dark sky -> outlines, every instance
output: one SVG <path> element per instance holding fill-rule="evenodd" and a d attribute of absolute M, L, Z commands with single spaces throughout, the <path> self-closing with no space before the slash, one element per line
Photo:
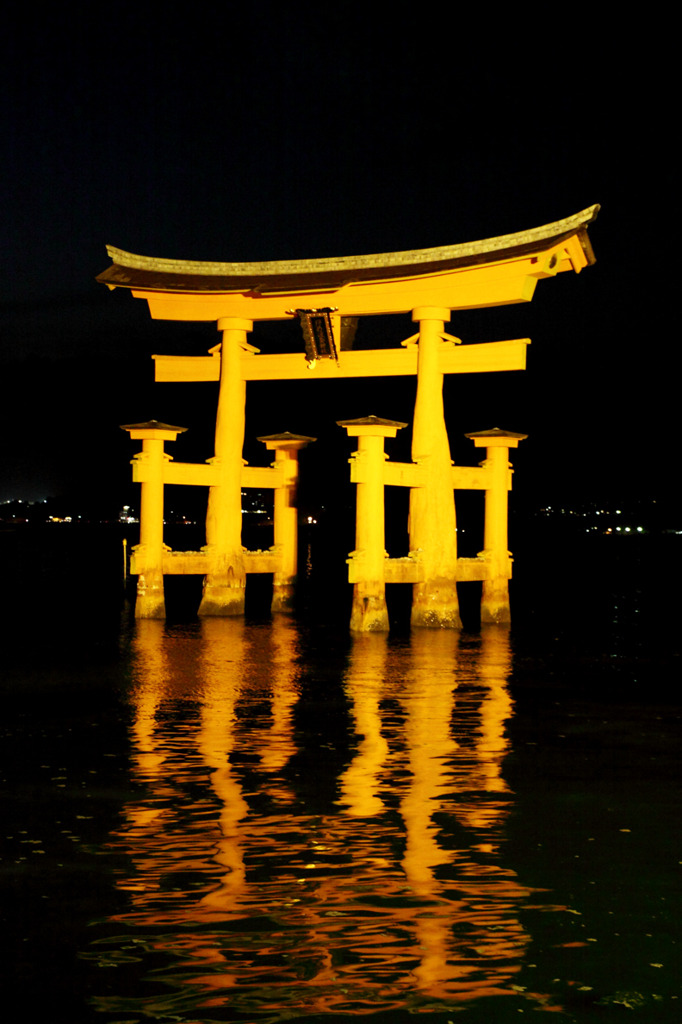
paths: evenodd
<path fill-rule="evenodd" d="M 153 385 L 151 352 L 199 354 L 218 341 L 213 326 L 152 322 L 145 305 L 121 290 L 111 293 L 93 280 L 108 264 L 105 243 L 148 255 L 193 259 L 258 260 L 388 251 L 451 244 L 539 226 L 600 202 L 602 209 L 591 235 L 598 262 L 583 273 L 540 282 L 531 305 L 456 315 L 449 328 L 467 342 L 531 336 L 527 373 L 447 380 L 448 423 L 457 461 L 477 461 L 460 436 L 495 424 L 531 434 L 518 456 L 517 486 L 531 495 L 663 499 L 672 493 L 666 450 L 678 415 L 673 339 L 675 199 L 673 147 L 677 59 L 666 27 L 594 18 L 573 22 L 562 10 L 514 10 L 505 22 L 482 4 L 480 19 L 456 5 L 339 3 L 325 11 L 319 4 L 264 4 L 179 7 L 121 4 L 78 13 L 26 5 L 6 22 L 3 61 L 3 184 L 1 315 L 0 499 L 73 492 L 86 486 L 116 505 L 127 482 L 132 448 L 117 424 L 154 417 L 190 427 L 174 454 L 181 459 L 209 458 L 215 391 L 211 385 Z M 348 443 L 338 438 L 335 420 L 369 413 L 410 420 L 413 383 L 358 385 L 250 386 L 248 429 L 253 436 L 286 428 L 318 436 L 345 475 Z M 361 325 L 366 343 L 409 335 L 406 322 Z M 295 336 L 265 330 L 252 342 L 265 349 Z M 260 459 L 251 441 L 246 457 Z"/>

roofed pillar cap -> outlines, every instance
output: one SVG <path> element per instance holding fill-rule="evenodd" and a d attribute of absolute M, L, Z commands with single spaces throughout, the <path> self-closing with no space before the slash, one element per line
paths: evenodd
<path fill-rule="evenodd" d="M 349 436 L 374 436 L 395 437 L 398 429 L 406 427 L 406 423 L 378 417 L 372 415 L 365 417 L 343 421 L 337 421 L 337 425 L 347 430 Z"/>
<path fill-rule="evenodd" d="M 487 430 L 469 433 L 465 434 L 466 437 L 474 441 L 475 446 L 480 448 L 483 447 L 518 447 L 519 441 L 526 439 L 529 435 L 504 430 L 500 428 L 496 427 Z"/>
<path fill-rule="evenodd" d="M 178 426 L 173 426 L 153 419 L 142 423 L 121 425 L 120 429 L 128 431 L 132 440 L 148 440 L 175 441 L 179 433 L 186 432 L 187 428 Z"/>
<path fill-rule="evenodd" d="M 287 432 L 277 434 L 258 437 L 257 440 L 265 444 L 268 450 L 299 450 L 316 441 L 316 438 Z"/>

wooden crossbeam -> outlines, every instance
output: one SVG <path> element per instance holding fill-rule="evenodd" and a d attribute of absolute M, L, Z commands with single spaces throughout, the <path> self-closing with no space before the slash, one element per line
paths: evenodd
<path fill-rule="evenodd" d="M 169 461 L 163 465 L 163 484 L 168 485 L 205 486 L 215 486 L 221 484 L 220 467 L 214 463 L 184 463 Z M 272 489 L 283 486 L 284 476 L 280 467 L 243 466 L 241 480 L 241 488 Z M 148 465 L 145 461 L 133 459 L 132 463 L 133 469 L 132 478 L 135 483 L 147 483 L 150 478 Z"/>
<path fill-rule="evenodd" d="M 386 558 L 383 564 L 384 580 L 385 584 L 400 583 L 416 583 L 423 582 L 425 578 L 423 563 L 417 558 L 408 556 L 401 558 Z M 457 559 L 457 582 L 483 581 L 493 578 L 494 568 L 489 560 L 479 557 Z M 357 555 L 347 559 L 349 570 L 349 583 L 355 583 L 365 579 L 362 563 L 362 557 Z M 508 570 L 511 577 L 511 559 Z"/>
<path fill-rule="evenodd" d="M 313 380 L 361 377 L 417 375 L 418 347 L 412 345 L 405 348 L 397 349 L 340 351 L 338 364 L 330 360 L 319 361 L 310 369 L 303 353 L 263 354 L 244 353 L 241 359 L 242 378 L 247 381 L 264 380 Z M 458 345 L 444 344 L 440 353 L 440 368 L 443 373 L 501 372 L 526 369 L 526 351 L 530 338 L 480 344 Z M 218 382 L 220 378 L 220 355 L 196 356 L 169 356 L 153 355 L 155 363 L 155 378 L 157 382 Z"/>

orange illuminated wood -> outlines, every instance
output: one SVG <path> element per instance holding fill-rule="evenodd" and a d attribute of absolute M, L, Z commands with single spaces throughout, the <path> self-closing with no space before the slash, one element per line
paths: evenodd
<path fill-rule="evenodd" d="M 405 348 L 340 352 L 338 365 L 332 360 L 320 360 L 310 369 L 302 352 L 267 355 L 244 354 L 241 359 L 242 380 L 313 380 L 376 376 L 417 375 L 417 346 L 411 345 Z M 441 373 L 477 373 L 481 372 L 523 370 L 526 366 L 526 349 L 530 339 L 513 340 L 480 344 L 454 345 L 444 344 L 438 354 Z M 220 378 L 220 354 L 204 356 L 176 356 L 154 355 L 156 382 L 217 382 Z"/>
<path fill-rule="evenodd" d="M 507 547 L 507 494 L 512 484 L 508 450 L 525 436 L 494 429 L 467 436 L 488 452 L 480 467 L 453 466 L 444 416 L 444 375 L 525 370 L 528 339 L 464 345 L 445 331 L 453 311 L 531 301 L 538 281 L 568 271 L 578 272 L 595 261 L 587 231 L 600 207 L 594 206 L 565 219 L 538 228 L 474 242 L 422 250 L 330 258 L 246 263 L 187 261 L 140 256 L 109 247 L 112 266 L 97 278 L 111 288 L 125 288 L 148 303 L 153 318 L 183 321 L 214 321 L 223 339 L 203 357 L 154 355 L 157 382 L 219 382 L 214 457 L 202 466 L 171 462 L 162 445 L 178 429 L 154 423 L 131 425 L 132 435 L 145 443 L 134 463 L 134 479 L 142 484 L 141 542 L 134 555 L 134 570 L 141 574 L 136 615 L 153 616 L 164 614 L 162 573 L 205 573 L 200 616 L 242 615 L 247 573 L 274 572 L 272 611 L 291 611 L 296 570 L 296 514 L 297 450 L 312 439 L 286 433 L 260 439 L 276 452 L 273 467 L 247 467 L 243 460 L 247 381 L 326 380 L 414 375 L 417 380 L 411 463 L 387 463 L 382 443 L 404 424 L 370 415 L 361 420 L 338 421 L 359 444 L 351 461 L 351 480 L 357 485 L 356 548 L 349 560 L 349 579 L 355 584 L 351 628 L 362 632 L 389 629 L 384 586 L 393 581 L 413 584 L 412 626 L 443 629 L 461 627 L 456 582 L 483 580 L 482 621 L 508 623 L 511 557 Z M 162 545 L 163 486 L 168 483 L 209 487 L 205 548 L 201 552 L 169 553 Z M 262 353 L 246 341 L 256 321 L 289 320 L 315 313 L 329 318 L 339 358 L 320 358 L 315 349 L 281 354 Z M 241 541 L 241 487 L 273 488 L 275 545 L 267 552 L 244 552 Z M 419 331 L 393 348 L 356 351 L 340 347 L 352 343 L 353 321 L 360 316 L 409 313 Z M 485 491 L 484 551 L 475 559 L 458 559 L 454 495 L 456 488 Z M 409 557 L 389 560 L 384 551 L 384 490 L 387 485 L 410 488 Z"/>
<path fill-rule="evenodd" d="M 142 256 L 108 246 L 113 265 L 97 277 L 110 288 L 124 287 L 148 302 L 152 318 L 182 320 L 217 320 L 227 316 L 256 320 L 289 319 L 292 308 L 334 306 L 340 316 L 351 316 L 408 312 L 416 306 L 437 306 L 454 310 L 530 301 L 538 279 L 571 270 L 578 272 L 594 260 L 586 228 L 596 219 L 599 207 L 594 205 L 570 217 L 536 228 L 478 241 L 422 250 L 314 259 L 242 263 L 177 260 Z"/>

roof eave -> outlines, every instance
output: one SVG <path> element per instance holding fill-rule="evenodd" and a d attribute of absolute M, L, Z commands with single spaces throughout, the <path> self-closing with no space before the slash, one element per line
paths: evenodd
<path fill-rule="evenodd" d="M 352 257 L 259 263 L 216 263 L 159 259 L 135 255 L 107 246 L 114 263 L 95 279 L 111 288 L 122 287 L 140 290 L 192 293 L 203 292 L 226 293 L 231 292 L 260 294 L 321 289 L 336 289 L 348 283 L 394 280 L 501 262 L 547 251 L 570 237 L 578 236 L 588 265 L 596 262 L 587 230 L 598 214 L 599 206 L 595 205 L 570 217 L 536 229 L 474 242 L 430 249 Z"/>

